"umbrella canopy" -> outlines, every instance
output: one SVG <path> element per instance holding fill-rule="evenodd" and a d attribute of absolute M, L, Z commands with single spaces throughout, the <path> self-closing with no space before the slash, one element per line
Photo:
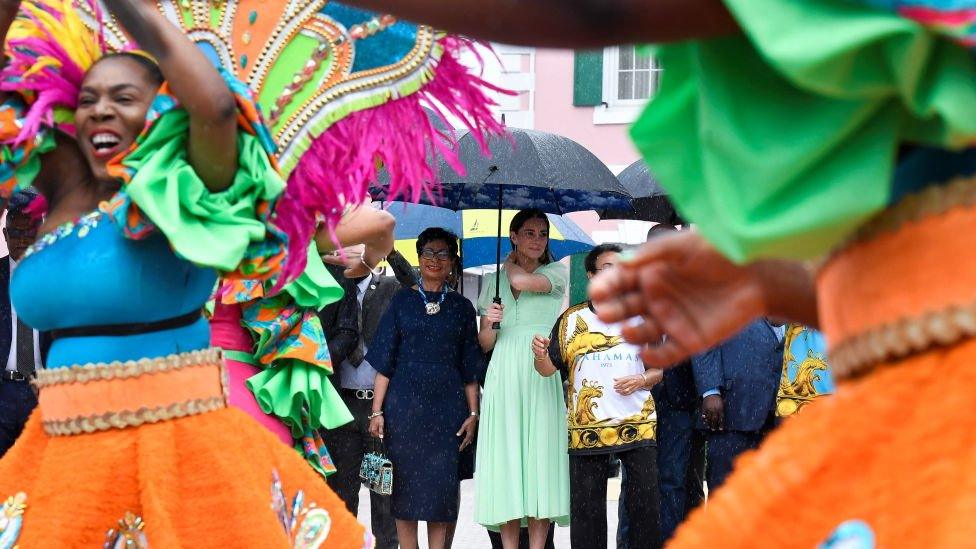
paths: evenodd
<path fill-rule="evenodd" d="M 683 223 L 667 197 L 666 193 L 657 181 L 643 160 L 638 160 L 622 171 L 618 177 L 619 181 L 633 197 L 629 208 L 606 208 L 597 210 L 601 219 L 627 219 L 648 221 L 678 225 Z"/>
<path fill-rule="evenodd" d="M 490 158 L 485 156 L 476 140 L 466 130 L 456 131 L 460 158 L 467 173 L 462 177 L 447 163 L 441 163 L 438 175 L 441 185 L 441 194 L 435 201 L 423 196 L 421 202 L 455 210 L 480 209 L 516 209 L 537 208 L 549 213 L 561 214 L 574 211 L 629 208 L 630 194 L 601 160 L 583 146 L 566 137 L 539 131 L 516 129 L 501 137 L 494 136 L 489 139 Z M 374 187 L 374 199 L 386 200 L 384 185 Z M 387 176 L 383 173 L 378 181 L 383 184 Z"/>
<path fill-rule="evenodd" d="M 451 231 L 461 237 L 461 247 L 462 263 L 464 268 L 487 265 L 495 262 L 498 241 L 497 232 L 498 217 L 496 210 L 467 210 L 459 212 L 427 205 L 392 202 L 385 208 L 398 220 L 395 231 L 396 249 L 413 265 L 417 267 L 416 238 L 427 227 L 440 227 Z M 550 249 L 557 260 L 572 254 L 588 251 L 595 245 L 591 238 L 577 225 L 566 217 L 547 213 L 550 224 Z M 501 253 L 504 258 L 511 250 L 511 245 L 506 231 L 501 240 Z M 502 210 L 502 225 L 507 228 L 517 210 Z"/>
<path fill-rule="evenodd" d="M 500 303 L 500 266 L 505 233 L 502 229 L 502 210 L 536 208 L 548 213 L 562 214 L 574 211 L 627 208 L 632 197 L 602 161 L 581 145 L 566 137 L 532 130 L 516 129 L 501 137 L 490 137 L 487 144 L 491 156 L 486 156 L 478 140 L 467 131 L 457 131 L 458 160 L 463 164 L 465 175 L 458 174 L 450 164 L 441 161 L 438 177 L 441 184 L 441 193 L 435 204 L 452 210 L 495 209 L 498 213 L 496 220 L 496 293 L 494 301 Z M 384 186 L 380 186 L 374 195 L 374 199 L 385 200 Z M 431 197 L 420 197 L 421 202 L 427 202 Z M 385 182 L 382 173 L 379 182 Z"/>

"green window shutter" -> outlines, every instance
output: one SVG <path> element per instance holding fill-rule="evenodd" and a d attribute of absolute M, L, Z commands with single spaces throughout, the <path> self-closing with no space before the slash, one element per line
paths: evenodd
<path fill-rule="evenodd" d="M 570 264 L 570 286 L 569 305 L 571 306 L 583 302 L 587 300 L 588 279 L 586 275 L 584 260 L 587 254 L 585 253 L 571 255 Z"/>
<path fill-rule="evenodd" d="M 574 73 L 573 106 L 597 106 L 603 102 L 603 49 L 598 50 L 576 50 L 574 54 Z"/>

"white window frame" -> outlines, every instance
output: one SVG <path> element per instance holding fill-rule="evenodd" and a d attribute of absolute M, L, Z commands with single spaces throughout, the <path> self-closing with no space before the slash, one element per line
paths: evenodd
<path fill-rule="evenodd" d="M 603 49 L 603 104 L 594 107 L 593 120 L 594 125 L 619 124 L 629 124 L 635 121 L 643 110 L 649 99 L 623 100 L 618 99 L 619 47 L 608 47 Z M 652 58 L 652 70 L 660 73 L 661 69 L 653 65 L 654 61 Z M 658 87 L 652 83 L 652 98 Z M 659 73 L 656 82 L 661 78 Z"/>

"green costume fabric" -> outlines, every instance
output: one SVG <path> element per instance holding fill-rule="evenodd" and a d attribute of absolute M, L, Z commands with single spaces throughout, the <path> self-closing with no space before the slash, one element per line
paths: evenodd
<path fill-rule="evenodd" d="M 654 48 L 664 68 L 661 90 L 632 129 L 632 138 L 682 215 L 696 224 L 707 238 L 734 261 L 743 262 L 762 257 L 809 258 L 828 251 L 872 215 L 888 205 L 897 146 L 903 141 L 958 149 L 976 141 L 976 66 L 969 51 L 898 15 L 838 0 L 725 0 L 746 35 Z"/>

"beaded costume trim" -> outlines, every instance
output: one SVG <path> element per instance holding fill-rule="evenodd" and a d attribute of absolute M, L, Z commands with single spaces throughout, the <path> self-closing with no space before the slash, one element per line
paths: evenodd
<path fill-rule="evenodd" d="M 34 383 L 38 388 L 61 384 L 82 383 L 97 380 L 105 380 L 131 378 L 143 375 L 162 372 L 207 364 L 214 364 L 223 362 L 222 352 L 217 349 L 206 349 L 151 359 L 141 359 L 137 361 L 115 362 L 107 364 L 96 364 L 76 365 L 64 368 L 43 369 L 37 372 L 37 377 Z"/>
<path fill-rule="evenodd" d="M 60 386 L 70 391 L 72 385 L 96 384 L 123 381 L 150 375 L 156 376 L 175 375 L 181 371 L 188 371 L 192 368 L 214 368 L 219 372 L 219 388 L 215 382 L 211 389 L 205 389 L 211 395 L 186 399 L 166 404 L 117 409 L 102 413 L 82 414 L 71 417 L 62 416 L 43 420 L 42 424 L 47 435 L 62 436 L 83 434 L 114 429 L 120 429 L 207 413 L 227 407 L 229 400 L 227 371 L 223 364 L 222 352 L 218 349 L 205 349 L 160 358 L 104 364 L 91 364 L 38 371 L 34 384 L 41 389 L 40 404 L 43 419 L 46 413 L 45 400 L 46 391 L 61 391 Z M 174 400 L 180 397 L 173 395 Z"/>
<path fill-rule="evenodd" d="M 976 205 L 976 177 L 957 177 L 944 184 L 933 184 L 918 192 L 908 195 L 891 207 L 879 213 L 862 226 L 842 245 L 835 251 L 835 255 L 858 243 L 874 239 L 886 233 L 895 232 L 907 224 L 932 216 L 941 215 L 954 208 Z"/>
<path fill-rule="evenodd" d="M 148 423 L 153 423 L 195 415 L 213 411 L 226 407 L 225 397 L 213 397 L 211 398 L 173 404 L 169 406 L 150 409 L 145 408 L 133 411 L 110 412 L 105 414 L 80 417 L 69 420 L 60 420 L 44 421 L 43 426 L 46 433 L 52 436 L 76 435 L 129 427 L 135 427 Z"/>
<path fill-rule="evenodd" d="M 900 359 L 936 346 L 952 345 L 964 339 L 976 336 L 976 302 L 964 305 L 957 305 L 941 310 L 928 312 L 916 317 L 903 318 L 842 340 L 831 346 L 829 358 L 832 369 L 838 379 L 855 377 L 868 373 L 879 363 Z M 844 246 L 832 254 L 832 258 L 838 257 L 853 246 L 902 229 L 905 225 L 930 217 L 942 215 L 955 208 L 976 206 L 976 177 L 959 177 L 943 185 L 930 186 L 920 192 L 907 196 L 897 204 L 879 214 L 861 228 Z"/>
<path fill-rule="evenodd" d="M 976 302 L 967 306 L 957 306 L 941 311 L 927 313 L 920 317 L 901 319 L 893 323 L 863 333 L 840 342 L 832 348 L 829 355 L 831 367 L 838 378 L 846 378 L 855 377 L 869 372 L 876 364 L 895 359 L 900 359 L 926 350 L 937 345 L 950 345 L 970 337 L 976 336 Z"/>

